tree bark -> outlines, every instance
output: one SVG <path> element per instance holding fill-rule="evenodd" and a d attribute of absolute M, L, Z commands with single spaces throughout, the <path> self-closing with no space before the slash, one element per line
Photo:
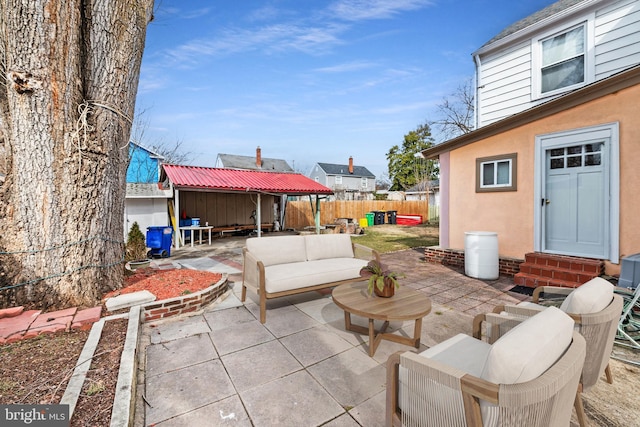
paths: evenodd
<path fill-rule="evenodd" d="M 26 304 L 43 308 L 96 305 L 105 290 L 121 287 L 123 280 L 123 218 L 128 146 L 147 25 L 152 16 L 153 0 L 0 0 L 2 15 L 0 25 L 1 77 L 5 84 L 0 89 L 0 127 L 5 139 L 7 179 L 0 189 L 0 264 L 0 305 Z"/>

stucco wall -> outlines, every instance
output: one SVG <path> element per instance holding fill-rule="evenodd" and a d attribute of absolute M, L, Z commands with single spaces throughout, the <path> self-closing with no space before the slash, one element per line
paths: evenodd
<path fill-rule="evenodd" d="M 486 139 L 451 151 L 449 169 L 450 187 L 449 248 L 464 249 L 464 231 L 493 231 L 498 233 L 500 255 L 505 257 L 524 258 L 524 254 L 534 250 L 534 162 L 535 136 L 614 122 L 619 122 L 620 138 L 620 257 L 640 252 L 640 119 L 640 85 L 601 98 L 591 102 Z M 507 154 L 517 152 L 517 192 L 475 193 L 475 158 Z M 620 266 L 608 264 L 607 273 L 612 274 L 618 272 Z"/>

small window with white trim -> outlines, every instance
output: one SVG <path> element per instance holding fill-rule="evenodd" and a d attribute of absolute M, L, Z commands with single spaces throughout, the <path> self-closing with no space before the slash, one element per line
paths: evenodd
<path fill-rule="evenodd" d="M 340 185 L 342 184 L 342 176 L 336 176 L 335 179 L 335 184 Z"/>
<path fill-rule="evenodd" d="M 517 191 L 517 153 L 504 155 L 481 158 L 476 159 L 476 192 Z"/>
<path fill-rule="evenodd" d="M 368 178 L 366 177 L 362 177 L 361 180 L 361 188 L 367 188 L 368 184 Z"/>

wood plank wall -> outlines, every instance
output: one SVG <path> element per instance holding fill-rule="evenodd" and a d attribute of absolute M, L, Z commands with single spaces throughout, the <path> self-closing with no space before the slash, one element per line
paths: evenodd
<path fill-rule="evenodd" d="M 429 215 L 428 200 L 393 201 L 364 201 L 321 201 L 320 211 L 321 213 L 321 224 L 333 224 L 336 218 L 353 218 L 357 221 L 361 218 L 365 218 L 365 213 L 373 211 L 388 211 L 395 210 L 399 214 L 405 214 L 422 215 L 423 222 L 427 222 Z M 315 224 L 309 199 L 300 201 L 291 201 L 287 202 L 284 228 L 300 230 L 307 226 L 312 226 Z M 388 218 L 385 214 L 385 224 Z"/>
<path fill-rule="evenodd" d="M 256 209 L 257 195 L 253 194 L 225 193 L 197 192 L 181 191 L 179 195 L 180 207 L 180 219 L 184 209 L 187 216 L 193 218 L 198 217 L 203 226 L 207 221 L 210 226 L 218 227 L 236 225 L 250 225 L 254 223 L 251 217 L 252 211 Z M 274 223 L 273 206 L 275 200 L 274 196 L 266 195 L 261 195 L 261 223 Z"/>

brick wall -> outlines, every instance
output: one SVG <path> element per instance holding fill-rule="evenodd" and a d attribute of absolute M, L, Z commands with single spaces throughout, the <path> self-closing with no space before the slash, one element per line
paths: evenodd
<path fill-rule="evenodd" d="M 215 284 L 198 292 L 147 304 L 142 307 L 144 315 L 143 322 L 151 321 L 166 318 L 177 315 L 198 311 L 224 294 L 228 289 L 228 276 L 223 273 L 223 277 Z"/>
<path fill-rule="evenodd" d="M 444 249 L 437 247 L 427 247 L 425 250 L 425 258 L 427 262 L 445 265 L 460 269 L 464 269 L 465 263 L 465 255 L 463 250 L 448 249 Z M 513 276 L 519 272 L 520 264 L 524 261 L 520 259 L 510 258 L 503 257 L 505 258 L 499 258 L 499 273 L 504 275 Z"/>

